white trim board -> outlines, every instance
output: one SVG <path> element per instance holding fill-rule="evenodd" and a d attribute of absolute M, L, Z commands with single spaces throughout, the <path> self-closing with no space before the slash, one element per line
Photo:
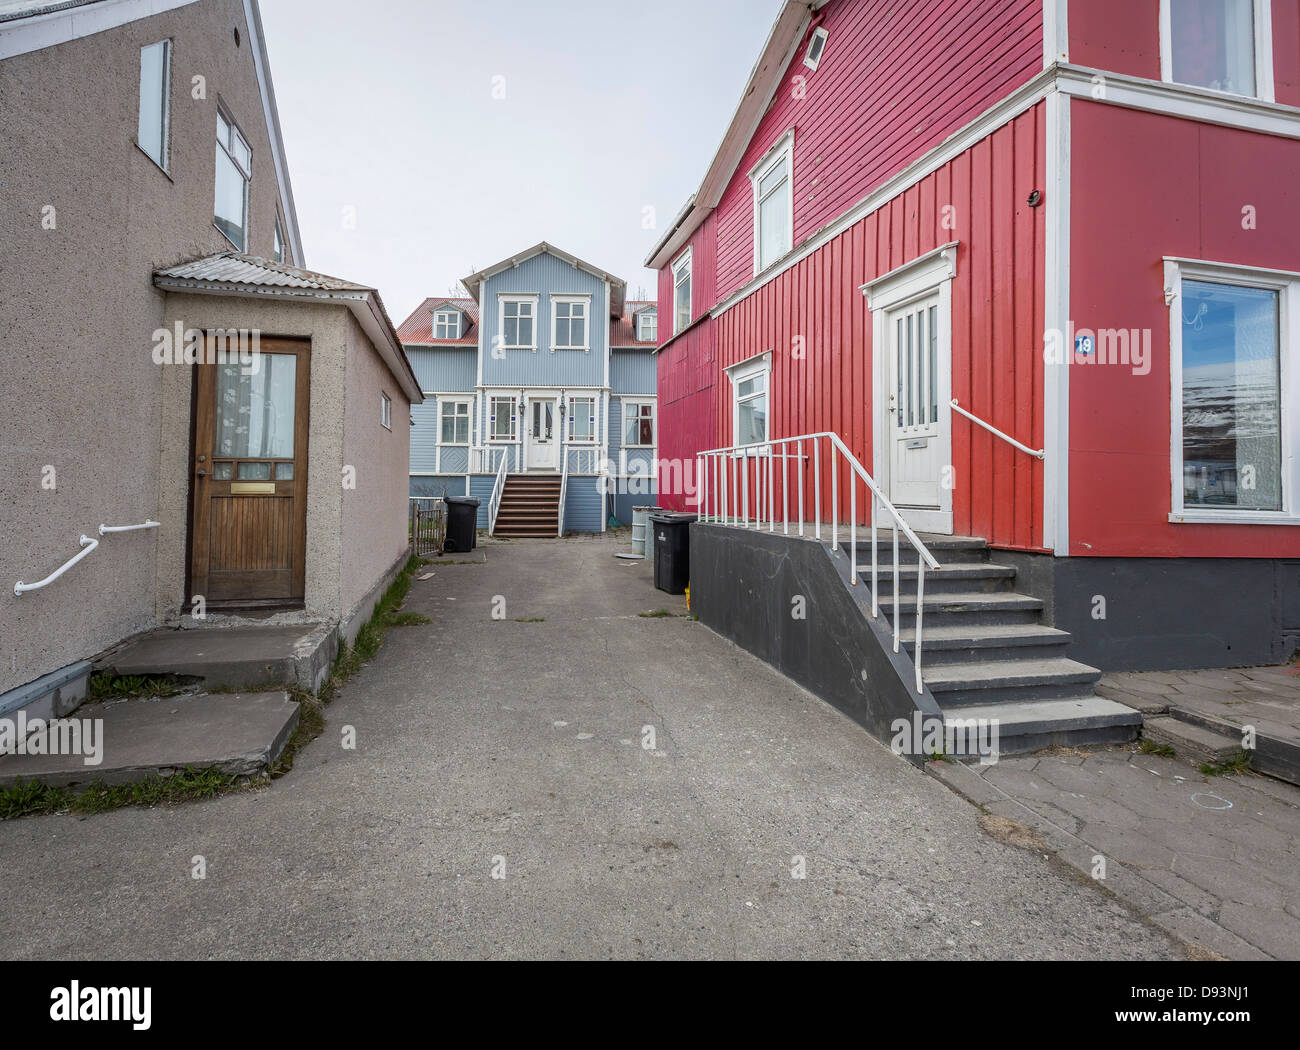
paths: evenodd
<path fill-rule="evenodd" d="M 1071 162 L 1070 95 L 1054 91 L 1046 100 L 1046 157 L 1044 331 L 1056 331 L 1062 340 L 1070 329 L 1070 218 Z M 1069 555 L 1069 366 L 1063 359 L 1060 364 L 1044 363 L 1043 500 L 1043 546 L 1062 557 Z"/>
<path fill-rule="evenodd" d="M 192 4 L 198 0 L 100 0 L 100 2 L 23 18 L 0 24 L 0 61 L 93 35 L 139 20 Z"/>

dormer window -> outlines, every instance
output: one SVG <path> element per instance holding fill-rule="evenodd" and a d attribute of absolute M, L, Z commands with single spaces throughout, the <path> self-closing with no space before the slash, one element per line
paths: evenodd
<path fill-rule="evenodd" d="M 434 315 L 433 337 L 437 340 L 449 340 L 461 338 L 461 315 L 458 310 L 450 309 L 436 311 Z"/>
<path fill-rule="evenodd" d="M 637 340 L 645 342 L 657 342 L 657 311 L 652 308 L 640 312 L 637 319 Z"/>
<path fill-rule="evenodd" d="M 815 71 L 818 67 L 829 33 L 824 27 L 819 27 L 812 32 L 803 61 L 804 66 Z"/>

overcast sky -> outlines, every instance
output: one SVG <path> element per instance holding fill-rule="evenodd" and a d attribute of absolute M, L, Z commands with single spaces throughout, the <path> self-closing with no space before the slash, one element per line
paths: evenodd
<path fill-rule="evenodd" d="M 428 295 L 444 295 L 462 277 L 544 239 L 624 279 L 633 297 L 641 287 L 654 298 L 653 274 L 641 265 L 652 244 L 696 187 L 725 130 L 780 4 L 776 0 L 388 0 L 261 0 L 262 14 L 307 264 L 312 269 L 378 287 L 398 325 Z M 641 226 L 645 208 L 654 208 L 655 229 Z"/>

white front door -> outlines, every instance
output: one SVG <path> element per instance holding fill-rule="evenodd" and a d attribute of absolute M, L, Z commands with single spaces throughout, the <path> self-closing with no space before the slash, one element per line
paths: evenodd
<path fill-rule="evenodd" d="M 936 532 L 952 532 L 950 442 L 950 353 L 938 292 L 890 310 L 885 320 L 889 340 L 887 402 L 888 493 L 911 527 Z"/>
<path fill-rule="evenodd" d="M 528 432 L 528 445 L 527 470 L 555 470 L 558 463 L 556 433 L 556 399 L 530 400 L 527 418 Z"/>

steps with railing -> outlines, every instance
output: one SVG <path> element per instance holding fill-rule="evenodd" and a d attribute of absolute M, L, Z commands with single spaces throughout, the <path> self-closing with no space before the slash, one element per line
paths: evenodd
<path fill-rule="evenodd" d="M 557 522 L 561 506 L 562 477 L 558 474 L 510 474 L 505 479 L 502 494 L 495 521 L 494 535 L 513 538 L 555 538 L 557 534 Z"/>

